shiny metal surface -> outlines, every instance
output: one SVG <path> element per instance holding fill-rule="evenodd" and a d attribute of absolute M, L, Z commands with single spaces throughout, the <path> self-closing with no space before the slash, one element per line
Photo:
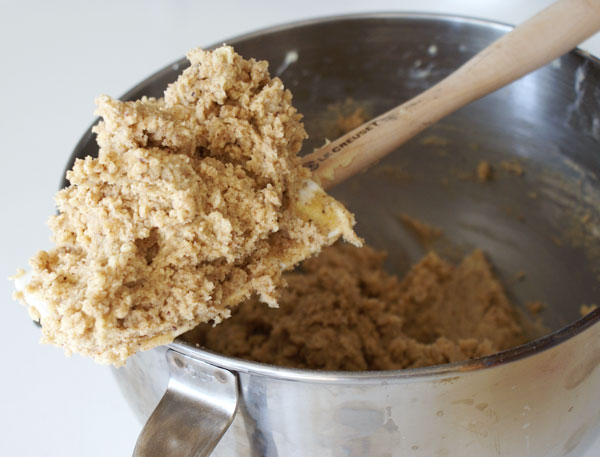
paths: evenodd
<path fill-rule="evenodd" d="M 599 295 L 600 215 L 600 62 L 575 51 L 546 67 L 448 117 L 389 156 L 376 167 L 333 190 L 357 214 L 357 230 L 371 245 L 389 250 L 388 270 L 401 273 L 424 252 L 396 218 L 401 212 L 441 227 L 450 243 L 442 250 L 447 257 L 455 259 L 477 246 L 489 256 L 517 304 L 539 299 L 548 305 L 542 317 L 551 335 L 510 351 L 475 361 L 414 370 L 364 373 L 332 373 L 283 369 L 230 359 L 203 351 L 183 339 L 170 346 L 173 351 L 236 373 L 239 385 L 239 406 L 233 422 L 213 452 L 214 456 L 476 456 L 580 456 L 600 429 L 600 324 L 600 310 L 580 320 L 579 305 L 596 303 Z M 270 60 L 271 68 L 294 93 L 294 103 L 304 115 L 310 137 L 305 152 L 322 144 L 343 103 L 363 109 L 369 115 L 376 115 L 424 90 L 509 29 L 505 26 L 473 19 L 430 15 L 382 14 L 314 21 L 276 28 L 228 41 L 244 56 Z M 138 354 L 115 373 L 128 401 L 143 421 L 159 402 L 170 378 L 165 347 Z M 186 65 L 182 60 L 149 78 L 124 96 L 159 95 Z M 474 171 L 481 159 L 494 164 L 496 173 L 493 183 L 478 183 Z M 75 156 L 94 154 L 97 148 L 89 131 L 76 148 Z M 517 161 L 525 171 L 521 177 L 507 171 L 501 163 Z M 527 280 L 517 283 L 514 274 L 523 271 Z M 298 54 L 297 62 L 289 63 L 289 52 Z"/>
<path fill-rule="evenodd" d="M 262 372 L 250 363 L 237 367 L 240 386 L 240 407 L 231 426 L 213 452 L 212 456 L 407 456 L 544 456 L 552 457 L 581 455 L 598 433 L 600 420 L 600 394 L 597 388 L 600 377 L 600 326 L 593 324 L 590 316 L 587 330 L 547 350 L 532 356 L 493 366 L 487 366 L 488 360 L 465 366 L 455 365 L 452 370 L 411 370 L 407 372 L 371 373 L 324 373 L 276 369 L 263 365 Z M 149 409 L 161 397 L 146 396 L 146 391 L 139 391 L 130 401 Z M 176 344 L 173 349 L 216 363 L 217 359 L 187 346 Z M 146 360 L 167 351 L 162 348 L 136 355 L 133 363 L 144 365 Z M 116 371 L 118 381 L 127 384 L 133 382 L 127 368 Z M 231 360 L 219 360 L 231 369 Z M 151 379 L 154 373 L 150 371 L 145 374 Z"/>
<path fill-rule="evenodd" d="M 134 451 L 134 457 L 161 457 L 174 455 L 205 456 L 210 454 L 233 420 L 237 407 L 238 400 L 236 376 L 229 371 L 224 370 L 171 350 L 167 352 L 166 357 L 170 377 L 166 391 L 142 430 Z"/>

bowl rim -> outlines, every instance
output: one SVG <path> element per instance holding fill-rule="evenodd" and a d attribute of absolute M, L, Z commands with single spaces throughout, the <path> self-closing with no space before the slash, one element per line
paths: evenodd
<path fill-rule="evenodd" d="M 221 368 L 236 372 L 288 381 L 297 381 L 324 384 L 369 384 L 392 380 L 398 382 L 435 381 L 459 377 L 466 374 L 487 370 L 529 358 L 542 353 L 570 340 L 600 322 L 600 307 L 569 325 L 547 335 L 512 348 L 486 356 L 445 364 L 406 369 L 390 370 L 340 371 L 290 368 L 225 356 L 212 351 L 195 346 L 179 337 L 173 342 L 168 344 L 167 348 Z"/>
<path fill-rule="evenodd" d="M 484 370 L 518 361 L 536 355 L 559 345 L 582 333 L 600 321 L 600 308 L 551 333 L 513 348 L 486 356 L 447 364 L 398 370 L 358 371 L 332 371 L 289 368 L 224 356 L 212 351 L 197 347 L 179 338 L 165 346 L 170 349 L 228 370 L 282 380 L 321 383 L 349 384 L 379 382 L 383 380 L 414 381 L 443 379 L 458 376 L 465 373 Z M 410 20 L 432 20 L 479 25 L 505 32 L 510 31 L 514 26 L 506 23 L 469 16 L 444 13 L 433 13 L 389 11 L 385 12 L 357 13 L 325 16 L 283 23 L 236 36 L 205 47 L 205 49 L 213 49 L 224 43 L 234 46 L 242 41 L 291 29 L 344 21 L 353 21 L 375 19 Z M 174 69 L 186 64 L 187 60 L 183 57 L 160 69 L 127 91 L 120 99 L 128 100 L 141 89 Z M 78 151 L 92 139 L 91 127 L 97 123 L 97 118 L 77 144 L 67 166 L 67 171 L 71 167 Z M 581 49 L 576 48 L 568 53 L 600 64 L 600 59 Z M 61 188 L 68 184 L 63 178 Z"/>

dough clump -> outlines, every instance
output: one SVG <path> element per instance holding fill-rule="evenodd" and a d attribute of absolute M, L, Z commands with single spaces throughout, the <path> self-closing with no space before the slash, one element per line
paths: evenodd
<path fill-rule="evenodd" d="M 491 354 L 524 343 L 527 339 L 516 312 L 482 252 L 477 250 L 454 267 L 431 251 L 401 279 L 384 271 L 383 263 L 386 254 L 367 247 L 357 248 L 349 245 L 337 244 L 322 251 L 320 255 L 304 262 L 299 270 L 284 274 L 288 287 L 283 290 L 278 311 L 267 309 L 255 300 L 250 300 L 237 307 L 231 318 L 216 327 L 204 324 L 184 336 L 187 341 L 225 355 L 287 367 L 323 370 L 393 370 L 443 364 Z"/>
<path fill-rule="evenodd" d="M 226 45 L 212 52 L 196 49 L 187 54 L 191 65 L 165 92 L 164 98 L 122 102 L 103 95 L 97 99 L 97 112 L 103 119 L 94 129 L 99 147 L 98 157 L 78 160 L 67 176 L 71 184 L 56 195 L 59 214 L 49 219 L 56 248 L 38 253 L 31 261 L 33 279 L 16 295 L 28 303 L 33 317 L 41 320 L 44 341 L 93 357 L 100 362 L 121 365 L 132 353 L 172 341 L 174 337 L 206 321 L 217 323 L 230 316 L 229 308 L 250 297 L 276 307 L 282 272 L 341 237 L 360 246 L 352 228 L 355 219 L 344 207 L 309 180 L 309 171 L 302 167 L 297 154 L 306 135 L 300 116 L 292 105 L 292 95 L 277 78 L 270 79 L 267 62 L 243 59 Z"/>

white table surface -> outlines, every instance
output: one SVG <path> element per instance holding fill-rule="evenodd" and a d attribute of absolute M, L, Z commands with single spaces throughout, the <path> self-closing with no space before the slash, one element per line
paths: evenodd
<path fill-rule="evenodd" d="M 0 351 L 2 367 L 0 379 L 0 457 L 37 457 L 130 456 L 141 427 L 126 405 L 108 368 L 78 356 L 65 358 L 61 350 L 38 344 L 39 330 L 32 325 L 25 309 L 11 300 L 12 284 L 3 279 L 27 264 L 27 259 L 39 249 L 50 247 L 47 217 L 55 211 L 53 199 L 66 162 L 80 136 L 93 120 L 94 96 L 103 93 L 118 96 L 156 70 L 178 58 L 194 46 L 212 44 L 245 32 L 288 21 L 342 13 L 376 11 L 426 11 L 447 12 L 518 23 L 551 2 L 544 0 L 385 1 L 381 0 L 357 1 L 352 0 L 283 2 L 263 1 L 122 0 L 86 1 L 78 0 L 1 1 L 0 8 L 1 86 L 0 131 L 0 197 L 4 211 L 0 231 L 0 293 L 3 316 L 0 320 Z M 582 46 L 600 56 L 600 38 L 598 34 Z M 600 456 L 600 442 L 586 456 Z"/>

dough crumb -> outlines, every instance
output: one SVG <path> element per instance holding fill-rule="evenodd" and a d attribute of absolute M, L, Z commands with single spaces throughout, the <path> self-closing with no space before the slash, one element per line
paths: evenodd
<path fill-rule="evenodd" d="M 516 312 L 482 252 L 477 250 L 455 267 L 430 252 L 401 279 L 382 270 L 385 254 L 368 247 L 358 248 L 338 243 L 322 251 L 319 256 L 303 262 L 299 270 L 284 274 L 289 287 L 282 291 L 279 310 L 267 309 L 256 300 L 249 300 L 234 310 L 232 318 L 216 327 L 204 324 L 183 336 L 187 341 L 228 356 L 288 367 L 324 370 L 390 370 L 442 364 L 486 355 L 521 344 L 527 339 Z"/>
<path fill-rule="evenodd" d="M 507 172 L 517 176 L 523 176 L 525 172 L 523 167 L 518 161 L 514 160 L 509 160 L 511 161 L 501 161 L 500 166 Z"/>
<path fill-rule="evenodd" d="M 489 162 L 485 161 L 480 161 L 477 167 L 477 176 L 479 181 L 483 183 L 485 182 L 489 182 L 493 180 L 493 167 Z"/>
<path fill-rule="evenodd" d="M 359 246 L 361 242 L 353 232 L 354 218 L 345 208 L 309 179 L 309 171 L 302 166 L 297 154 L 306 135 L 300 115 L 292 105 L 292 96 L 279 79 L 269 77 L 267 62 L 244 59 L 227 45 L 210 52 L 198 48 L 187 53 L 191 65 L 165 90 L 164 97 L 122 102 L 103 95 L 96 100 L 101 121 L 94 129 L 99 147 L 98 158 L 78 159 L 67 176 L 71 184 L 56 195 L 59 214 L 49 219 L 56 247 L 31 258 L 32 278 L 19 297 L 25 299 L 42 325 L 42 340 L 94 358 L 100 362 L 121 365 L 134 352 L 166 343 L 204 321 L 218 323 L 230 316 L 230 308 L 251 296 L 276 308 L 283 272 L 341 237 Z"/>
<path fill-rule="evenodd" d="M 424 249 L 430 250 L 435 242 L 442 236 L 442 231 L 438 228 L 424 222 L 404 214 L 400 214 L 398 217 L 402 223 L 415 237 Z"/>
<path fill-rule="evenodd" d="M 596 310 L 599 307 L 595 304 L 587 305 L 586 304 L 582 304 L 580 307 L 580 314 L 582 317 Z"/>
<path fill-rule="evenodd" d="M 334 140 L 366 122 L 372 118 L 368 102 L 355 100 L 348 96 L 346 99 L 337 101 L 329 104 L 320 112 L 314 115 L 312 121 L 312 127 L 313 137 L 322 137 L 326 140 Z"/>
<path fill-rule="evenodd" d="M 350 131 L 358 127 L 364 123 L 368 120 L 368 118 L 363 108 L 358 108 L 349 115 L 344 116 L 340 115 L 337 120 L 337 126 L 339 130 L 345 133 Z"/>
<path fill-rule="evenodd" d="M 545 306 L 545 304 L 539 301 L 533 301 L 531 302 L 527 302 L 526 305 L 527 308 L 531 314 L 536 315 L 540 313 L 544 310 Z"/>

